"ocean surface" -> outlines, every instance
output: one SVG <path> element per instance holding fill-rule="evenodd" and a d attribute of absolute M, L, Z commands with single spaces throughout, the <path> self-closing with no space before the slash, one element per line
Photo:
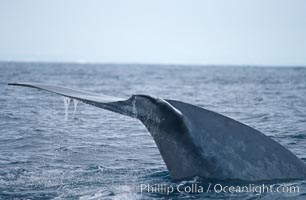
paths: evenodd
<path fill-rule="evenodd" d="M 223 114 L 257 129 L 283 145 L 306 162 L 306 68 L 296 67 L 257 67 L 211 66 L 139 65 L 34 63 L 9 63 L 1 62 L 0 68 L 0 199 L 172 199 L 306 199 L 306 180 L 292 181 L 279 181 L 271 184 L 275 186 L 282 185 L 299 187 L 299 192 L 261 192 L 240 192 L 228 193 L 211 191 L 206 192 L 209 185 L 219 184 L 238 187 L 250 183 L 210 180 L 199 178 L 176 182 L 171 179 L 154 141 L 144 126 L 137 120 L 84 104 L 79 102 L 73 115 L 74 106 L 72 102 L 66 121 L 63 97 L 35 89 L 7 86 L 8 82 L 33 82 L 51 84 L 119 97 L 127 98 L 132 94 L 145 94 L 188 102 Z M 204 188 L 204 192 L 183 192 L 175 191 L 171 193 L 160 192 L 140 191 L 144 184 L 152 186 L 181 186 L 185 188 L 197 185 Z M 263 183 L 255 183 L 256 186 Z"/>

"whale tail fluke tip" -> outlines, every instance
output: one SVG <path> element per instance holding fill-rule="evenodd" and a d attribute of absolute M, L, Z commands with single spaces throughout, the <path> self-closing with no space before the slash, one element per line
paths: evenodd
<path fill-rule="evenodd" d="M 6 85 L 19 86 L 26 85 L 23 83 L 19 83 L 13 82 L 15 83 L 9 83 Z"/>

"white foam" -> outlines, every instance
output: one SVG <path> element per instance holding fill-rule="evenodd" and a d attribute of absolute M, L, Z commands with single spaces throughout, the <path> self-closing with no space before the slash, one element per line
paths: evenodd
<path fill-rule="evenodd" d="M 115 194 L 112 199 L 113 200 L 127 200 L 134 199 L 136 200 L 141 199 L 142 196 L 139 194 L 138 194 L 134 191 L 134 187 L 129 185 L 124 185 L 117 187 L 115 193 Z"/>

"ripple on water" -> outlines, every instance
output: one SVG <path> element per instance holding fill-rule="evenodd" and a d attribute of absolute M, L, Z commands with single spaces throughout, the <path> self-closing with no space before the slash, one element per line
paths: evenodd
<path fill-rule="evenodd" d="M 299 194 L 263 194 L 259 196 L 254 194 L 183 194 L 177 192 L 170 195 L 163 194 L 141 193 L 136 189 L 142 183 L 190 186 L 193 182 L 205 187 L 214 180 L 196 179 L 182 182 L 172 180 L 152 139 L 143 125 L 136 120 L 74 102 L 75 108 L 71 104 L 67 121 L 65 121 L 65 111 L 62 98 L 33 89 L 15 88 L 0 84 L 0 186 L 0 199 L 168 199 L 250 199 L 305 198 L 306 181 L 284 181 L 278 184 L 291 184 L 299 186 L 301 191 Z M 251 68 L 215 67 L 150 66 L 132 65 L 93 65 L 53 63 L 0 63 L 0 79 L 2 83 L 13 82 L 18 80 L 26 82 L 41 82 L 102 93 L 113 96 L 128 97 L 132 94 L 148 94 L 164 98 L 175 99 L 192 103 L 227 115 L 260 130 L 287 147 L 306 162 L 306 135 L 305 131 L 306 95 L 306 69 L 286 68 Z M 224 182 L 224 184 L 241 185 L 245 183 Z"/>

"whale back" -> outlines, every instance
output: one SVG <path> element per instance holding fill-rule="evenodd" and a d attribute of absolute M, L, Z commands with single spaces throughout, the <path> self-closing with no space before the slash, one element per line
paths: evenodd
<path fill-rule="evenodd" d="M 208 177 L 220 179 L 235 179 L 253 181 L 283 179 L 297 179 L 306 177 L 306 165 L 290 151 L 272 139 L 257 130 L 230 118 L 212 111 L 208 110 L 189 104 L 178 101 L 170 100 L 166 100 L 172 105 L 181 111 L 187 121 L 189 133 L 203 158 L 213 166 L 213 170 Z"/>

